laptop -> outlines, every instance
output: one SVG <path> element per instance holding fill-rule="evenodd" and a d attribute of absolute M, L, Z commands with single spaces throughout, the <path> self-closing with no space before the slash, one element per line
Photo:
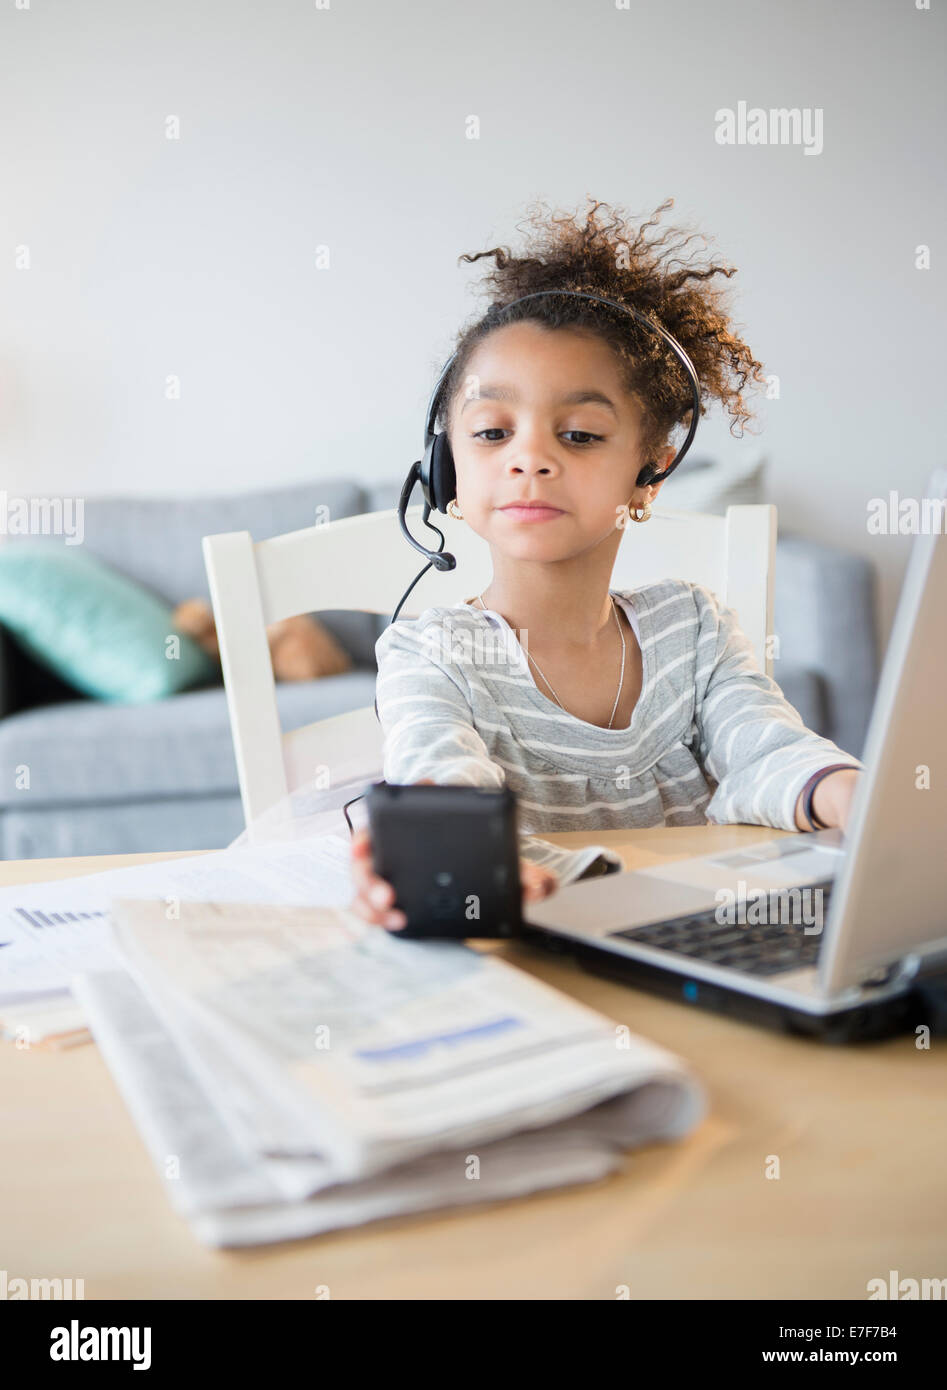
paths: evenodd
<path fill-rule="evenodd" d="M 944 525 L 947 470 L 936 471 L 925 496 L 942 500 L 927 533 L 916 534 L 879 684 L 847 828 L 779 837 L 722 853 L 710 853 L 652 867 L 574 882 L 543 901 L 524 905 L 522 936 L 538 946 L 568 953 L 590 970 L 682 1002 L 825 1041 L 844 1042 L 885 1036 L 919 1024 L 916 988 L 942 977 L 947 994 L 947 537 Z"/>

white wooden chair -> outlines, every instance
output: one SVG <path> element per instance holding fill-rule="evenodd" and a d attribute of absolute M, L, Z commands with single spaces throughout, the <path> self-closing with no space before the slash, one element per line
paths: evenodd
<path fill-rule="evenodd" d="M 215 618 L 244 813 L 248 823 L 316 774 L 316 769 L 360 757 L 381 776 L 382 734 L 372 706 L 329 718 L 284 735 L 280 726 L 266 627 L 289 616 L 318 611 L 356 610 L 389 615 L 424 561 L 403 539 L 394 509 L 340 519 L 255 543 L 247 531 L 204 537 L 203 550 Z M 654 509 L 648 523 L 626 525 L 611 587 L 629 589 L 670 575 L 704 585 L 735 610 L 764 671 L 773 674 L 766 639 L 772 631 L 772 573 L 776 535 L 776 508 L 770 505 L 730 506 L 725 517 Z M 438 514 L 432 518 L 446 537 L 444 549 L 457 556 L 457 568 L 441 574 L 430 569 L 409 596 L 398 619 L 414 617 L 431 605 L 450 605 L 476 595 L 490 583 L 492 568 L 488 546 L 465 523 Z M 421 524 L 421 505 L 408 510 L 408 523 L 415 537 L 438 539 Z"/>

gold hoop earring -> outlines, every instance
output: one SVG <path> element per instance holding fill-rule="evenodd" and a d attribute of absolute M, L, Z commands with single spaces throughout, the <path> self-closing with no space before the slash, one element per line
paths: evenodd
<path fill-rule="evenodd" d="M 641 515 L 636 515 L 637 508 L 632 507 L 630 503 L 628 505 L 628 511 L 630 519 L 637 523 L 645 522 L 650 518 L 652 509 L 650 503 L 646 503 L 643 509 L 641 509 Z"/>
<path fill-rule="evenodd" d="M 447 513 L 456 520 L 463 520 L 464 518 L 462 513 L 455 509 L 457 499 L 455 498 L 448 503 L 447 509 Z"/>

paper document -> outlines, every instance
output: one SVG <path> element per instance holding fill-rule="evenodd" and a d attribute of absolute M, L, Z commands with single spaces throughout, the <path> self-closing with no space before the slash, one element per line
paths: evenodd
<path fill-rule="evenodd" d="M 220 899 L 278 903 L 345 905 L 353 898 L 348 837 L 322 836 L 313 840 L 242 847 L 203 855 L 136 866 L 62 880 L 0 888 L 0 1003 L 68 989 L 69 978 L 79 970 L 113 969 L 118 963 L 108 925 L 108 908 L 113 895 L 197 901 Z"/>

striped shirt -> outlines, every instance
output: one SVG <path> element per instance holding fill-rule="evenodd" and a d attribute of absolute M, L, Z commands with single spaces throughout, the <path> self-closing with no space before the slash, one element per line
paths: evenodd
<path fill-rule="evenodd" d="M 536 837 L 553 832 L 747 822 L 793 830 L 798 795 L 813 772 L 831 763 L 864 764 L 807 728 L 773 679 L 762 672 L 735 615 L 710 590 L 688 581 L 668 579 L 633 590 L 613 591 L 634 629 L 642 654 L 642 688 L 628 727 L 606 729 L 568 714 L 539 690 L 515 633 L 498 613 L 464 604 L 427 608 L 418 618 L 391 623 L 376 643 L 378 713 L 384 736 L 384 780 L 395 784 L 428 778 L 437 783 L 510 788 L 516 793 L 523 857 L 556 869 L 562 884 L 580 877 L 599 855 L 618 863 L 617 855 L 597 845 L 569 852 Z"/>

